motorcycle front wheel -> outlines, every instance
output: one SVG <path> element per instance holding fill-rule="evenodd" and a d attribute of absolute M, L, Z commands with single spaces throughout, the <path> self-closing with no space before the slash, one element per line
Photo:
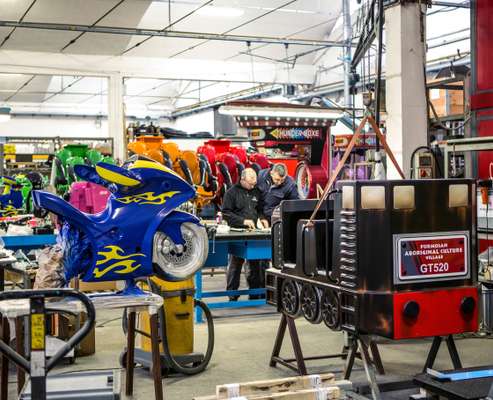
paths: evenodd
<path fill-rule="evenodd" d="M 163 232 L 159 231 L 155 233 L 153 241 L 153 261 L 154 271 L 158 277 L 170 281 L 179 281 L 187 279 L 203 266 L 208 256 L 208 238 L 206 230 L 203 226 L 189 222 L 181 223 L 181 231 L 184 241 L 183 245 L 175 244 L 171 238 Z"/>

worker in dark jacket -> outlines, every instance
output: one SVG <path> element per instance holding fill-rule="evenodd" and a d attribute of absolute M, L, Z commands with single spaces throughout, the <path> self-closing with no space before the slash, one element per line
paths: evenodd
<path fill-rule="evenodd" d="M 261 193 L 261 201 L 263 204 L 263 215 L 269 220 L 271 219 L 273 211 L 283 200 L 290 200 L 299 199 L 298 189 L 294 180 L 288 175 L 286 166 L 282 163 L 278 163 L 267 169 L 261 170 L 259 174 L 257 186 Z"/>
<path fill-rule="evenodd" d="M 250 168 L 246 168 L 241 175 L 240 182 L 229 189 L 224 195 L 222 209 L 223 217 L 231 227 L 240 228 L 255 229 L 258 219 L 264 227 L 268 227 L 268 221 L 263 217 L 260 192 L 256 187 L 257 176 L 254 170 Z M 265 287 L 265 268 L 266 262 L 263 260 L 251 260 L 249 263 L 249 272 L 247 277 L 247 281 L 250 289 L 260 288 Z M 241 272 L 245 259 L 230 254 L 227 275 L 227 290 L 238 290 L 240 283 Z M 230 301 L 236 301 L 240 296 L 230 296 Z M 250 296 L 250 298 L 258 298 L 258 296 Z"/>

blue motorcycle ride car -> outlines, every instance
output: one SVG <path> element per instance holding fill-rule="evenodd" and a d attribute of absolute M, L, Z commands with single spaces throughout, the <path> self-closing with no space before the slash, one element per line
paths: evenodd
<path fill-rule="evenodd" d="M 130 159 L 121 167 L 101 162 L 94 167 L 83 165 L 74 166 L 74 171 L 83 180 L 102 185 L 111 191 L 105 210 L 98 214 L 87 214 L 80 211 L 56 195 L 43 191 L 33 191 L 33 198 L 36 206 L 47 210 L 57 215 L 61 223 L 60 236 L 64 251 L 63 259 L 66 282 L 75 277 L 79 277 L 85 282 L 124 280 L 128 283 L 126 291 L 135 293 L 134 279 L 155 274 L 164 279 L 174 281 L 187 279 L 203 266 L 208 254 L 208 237 L 205 229 L 194 215 L 176 209 L 195 196 L 195 189 L 170 169 L 154 161 L 135 157 Z"/>

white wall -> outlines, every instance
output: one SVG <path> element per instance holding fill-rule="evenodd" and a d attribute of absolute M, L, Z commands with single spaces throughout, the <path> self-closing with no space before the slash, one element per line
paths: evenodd
<path fill-rule="evenodd" d="M 108 137 L 109 135 L 107 120 L 101 120 L 98 125 L 94 119 L 85 118 L 75 118 L 19 117 L 14 117 L 6 122 L 0 122 L 0 137 L 27 137 L 31 136 L 42 137 Z"/>
<path fill-rule="evenodd" d="M 214 133 L 214 113 L 211 109 L 210 111 L 206 111 L 179 118 L 172 122 L 166 122 L 161 125 L 163 126 L 167 126 L 178 130 L 182 130 L 188 133 L 201 132 L 206 131 Z"/>

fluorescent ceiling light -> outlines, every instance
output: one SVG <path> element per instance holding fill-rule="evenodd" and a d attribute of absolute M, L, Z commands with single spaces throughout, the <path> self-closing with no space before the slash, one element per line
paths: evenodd
<path fill-rule="evenodd" d="M 11 108 L 9 107 L 0 107 L 0 122 L 5 122 L 9 121 L 11 117 L 10 112 L 11 112 Z"/>
<path fill-rule="evenodd" d="M 244 14 L 244 10 L 239 8 L 226 7 L 212 6 L 206 6 L 199 9 L 196 13 L 197 15 L 209 17 L 239 17 Z"/>
<path fill-rule="evenodd" d="M 343 116 L 344 112 L 336 109 L 322 109 L 318 110 L 310 109 L 294 109 L 296 108 L 288 109 L 289 108 L 284 109 L 275 107 L 256 107 L 234 106 L 223 106 L 219 108 L 219 113 L 227 115 L 238 116 L 259 117 L 282 118 L 297 118 L 304 119 L 302 118 L 317 119 L 338 119 Z"/>

